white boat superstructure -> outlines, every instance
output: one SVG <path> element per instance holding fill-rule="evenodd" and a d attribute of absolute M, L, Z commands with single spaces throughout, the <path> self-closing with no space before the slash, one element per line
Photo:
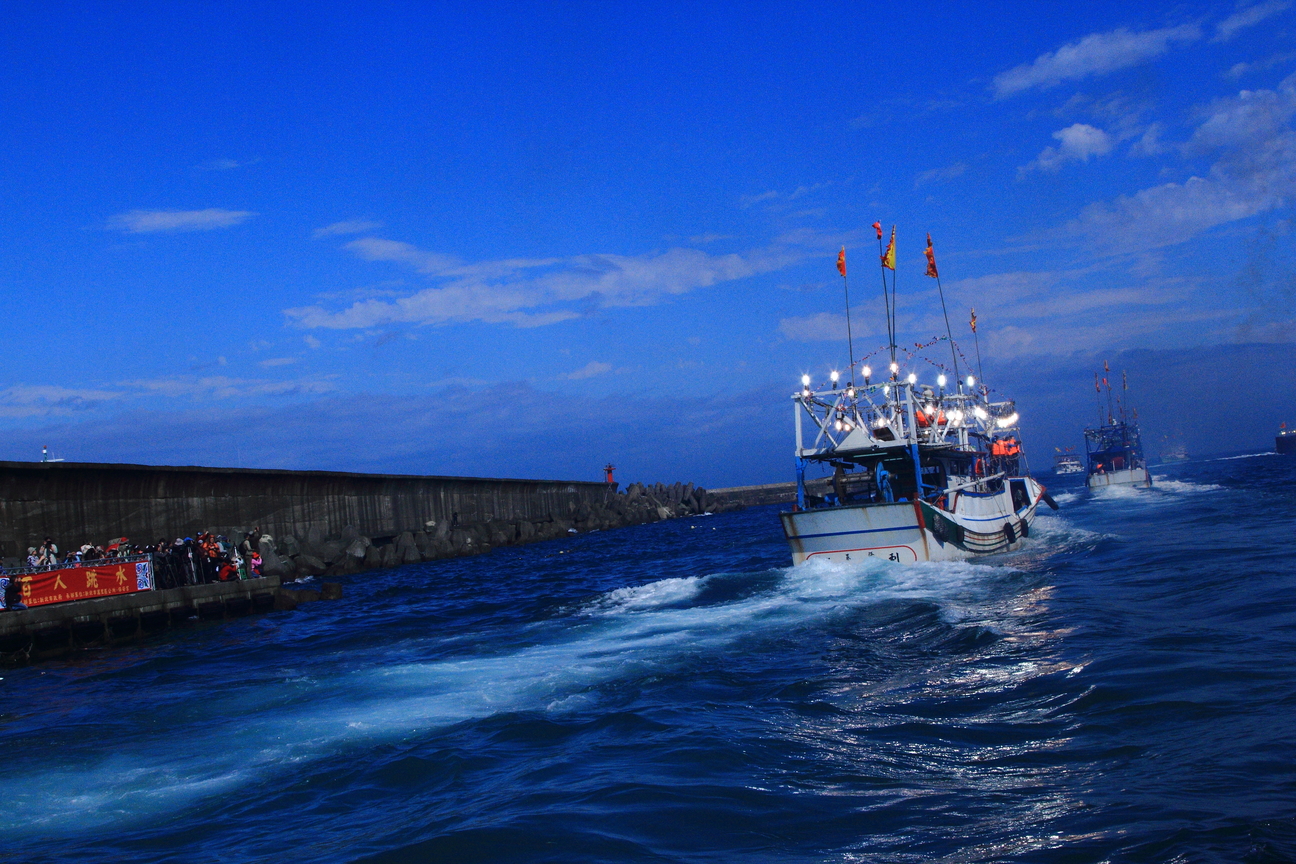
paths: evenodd
<path fill-rule="evenodd" d="M 977 389 L 971 376 L 951 387 L 943 372 L 930 383 L 920 383 L 916 372 L 903 376 L 893 362 L 889 379 L 874 384 L 867 365 L 860 370 L 864 384 L 839 386 L 839 373 L 831 374 L 831 387 L 811 389 L 808 375 L 800 392 L 793 395 L 796 416 L 797 501 L 793 511 L 780 514 L 795 565 L 814 559 L 846 562 L 874 556 L 901 563 L 955 559 L 1016 549 L 1029 534 L 1040 501 L 1056 508 L 1044 487 L 1024 471 L 1016 408 L 1011 401 L 990 401 L 987 388 Z M 806 471 L 816 466 L 832 470 L 832 491 L 823 496 L 809 495 L 805 487 Z"/>
<path fill-rule="evenodd" d="M 1078 456 L 1069 448 L 1065 451 L 1059 450 L 1055 457 L 1054 470 L 1055 475 L 1067 475 L 1084 473 L 1085 469 L 1083 464 Z"/>

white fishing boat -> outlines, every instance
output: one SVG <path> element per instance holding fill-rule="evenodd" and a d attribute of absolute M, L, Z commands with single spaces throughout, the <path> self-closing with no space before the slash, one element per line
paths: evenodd
<path fill-rule="evenodd" d="M 953 362 L 952 379 L 941 365 L 912 352 L 898 351 L 895 341 L 894 283 L 888 295 L 883 272 L 889 339 L 889 370 L 874 382 L 872 368 L 852 362 L 844 375 L 832 370 L 824 383 L 812 386 L 810 375 L 803 375 L 801 389 L 792 395 L 795 414 L 797 500 L 792 511 L 779 514 L 796 566 L 814 560 L 842 562 L 879 558 L 901 563 L 956 559 L 1017 549 L 1029 535 L 1040 501 L 1057 509 L 1044 487 L 1027 474 L 1020 442 L 1019 415 L 1013 401 L 990 399 L 990 391 L 971 376 L 960 378 L 952 336 L 938 337 L 931 345 L 948 338 Z M 830 491 L 816 497 L 806 490 L 807 472 L 832 473 Z M 882 267 L 894 271 L 894 228 L 891 245 L 882 256 Z M 927 274 L 938 280 L 929 236 Z M 897 355 L 908 354 L 909 368 L 902 369 Z M 837 263 L 845 280 L 845 250 Z"/>
<path fill-rule="evenodd" d="M 796 565 L 816 558 L 842 562 L 877 556 L 901 563 L 956 559 L 1016 549 L 1029 534 L 1040 501 L 1056 508 L 1044 487 L 1024 472 L 1016 407 L 1009 401 L 989 401 L 970 376 L 963 386 L 948 390 L 944 373 L 923 384 L 913 372 L 902 377 L 898 370 L 886 381 L 874 384 L 866 369 L 863 384 L 811 389 L 808 379 L 793 397 L 796 407 L 797 505 L 780 516 Z M 806 493 L 806 471 L 822 465 L 833 469 L 832 492 L 820 497 Z"/>
<path fill-rule="evenodd" d="M 1137 423 L 1133 422 L 1114 421 L 1098 427 L 1086 429 L 1085 433 L 1088 468 L 1086 486 L 1091 489 L 1124 485 L 1138 485 L 1151 487 L 1152 480 L 1145 461 Z"/>
<path fill-rule="evenodd" d="M 1073 452 L 1073 448 L 1068 447 L 1064 450 L 1057 448 L 1057 453 L 1054 458 L 1054 475 L 1084 474 L 1085 468 L 1078 455 Z"/>
<path fill-rule="evenodd" d="M 1110 368 L 1105 360 L 1101 383 L 1106 387 L 1107 401 L 1105 413 L 1102 404 L 1102 390 L 1099 384 L 1099 376 L 1095 372 L 1095 390 L 1097 395 L 1101 422 L 1098 426 L 1084 429 L 1087 468 L 1086 487 L 1092 489 L 1114 486 L 1152 486 L 1152 479 L 1148 470 L 1138 427 L 1137 408 L 1132 410 L 1132 419 L 1127 418 L 1127 409 L 1129 385 L 1126 373 L 1122 371 L 1121 393 L 1113 402 L 1113 391 L 1109 380 Z"/>

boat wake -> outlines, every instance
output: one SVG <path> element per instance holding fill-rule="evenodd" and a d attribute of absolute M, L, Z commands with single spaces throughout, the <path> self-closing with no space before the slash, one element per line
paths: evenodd
<path fill-rule="evenodd" d="M 578 713 L 598 706 L 603 685 L 666 673 L 709 653 L 718 654 L 739 639 L 775 638 L 865 606 L 902 598 L 920 598 L 956 607 L 1006 568 L 961 562 L 922 563 L 903 567 L 876 560 L 845 564 L 818 562 L 768 573 L 678 577 L 608 591 L 553 619 L 481 634 L 467 647 L 461 637 L 428 639 L 423 647 L 431 655 L 452 643 L 457 655 L 390 665 L 374 662 L 358 666 L 354 656 L 330 658 L 328 675 L 316 661 L 309 675 L 292 668 L 225 692 L 193 692 L 186 704 L 169 708 L 178 721 L 123 738 L 111 758 L 79 758 L 74 747 L 55 757 L 55 771 L 48 751 L 26 771 L 15 758 L 0 785 L 5 804 L 0 822 L 12 834 L 68 833 L 151 820 L 317 761 L 373 745 L 407 745 L 454 725 L 508 712 Z M 717 580 L 745 580 L 760 587 L 737 599 L 705 605 L 701 598 Z"/>

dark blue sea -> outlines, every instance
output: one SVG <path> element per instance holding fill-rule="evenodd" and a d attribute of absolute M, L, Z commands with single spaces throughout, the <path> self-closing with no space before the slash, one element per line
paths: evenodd
<path fill-rule="evenodd" d="M 345 600 L 234 621 L 182 627 L 146 643 L 0 672 L 0 861 L 318 862 L 1260 862 L 1296 860 L 1296 458 L 1262 455 L 1157 467 L 1155 488 L 1085 494 L 1076 479 L 1043 476 L 1062 509 L 1041 517 L 1023 552 L 965 563 L 901 566 L 879 561 L 792 569 L 774 508 L 672 521 L 349 578 Z"/>

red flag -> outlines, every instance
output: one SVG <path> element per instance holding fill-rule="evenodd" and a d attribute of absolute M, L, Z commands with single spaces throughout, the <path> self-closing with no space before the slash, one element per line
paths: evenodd
<path fill-rule="evenodd" d="M 846 268 L 846 254 L 844 246 L 843 246 L 839 254 L 837 261 L 837 268 L 844 279 L 847 273 Z"/>
<path fill-rule="evenodd" d="M 977 328 L 977 317 L 975 311 L 975 309 L 971 309 L 970 320 L 970 326 L 973 333 L 975 333 Z"/>
<path fill-rule="evenodd" d="M 927 266 L 926 275 L 932 278 L 939 278 L 934 255 L 934 250 L 929 232 L 927 235 L 927 246 L 924 252 L 927 259 Z"/>
<path fill-rule="evenodd" d="M 882 227 L 880 221 L 876 221 L 872 226 L 875 229 L 879 242 L 882 238 Z"/>
<path fill-rule="evenodd" d="M 1110 385 L 1107 377 L 1103 377 L 1102 381 L 1103 385 L 1110 389 Z"/>

